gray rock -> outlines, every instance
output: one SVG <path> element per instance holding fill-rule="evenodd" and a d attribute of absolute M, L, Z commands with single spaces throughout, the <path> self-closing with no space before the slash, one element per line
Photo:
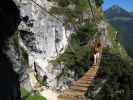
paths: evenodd
<path fill-rule="evenodd" d="M 32 66 L 32 69 L 34 69 L 34 62 L 36 62 L 38 71 L 41 78 L 46 73 L 48 77 L 48 83 L 52 88 L 56 88 L 58 84 L 63 84 L 63 82 L 58 82 L 57 78 L 56 77 L 60 74 L 62 73 L 63 66 L 60 70 L 58 66 L 54 66 L 48 62 L 51 60 L 56 59 L 56 58 L 59 54 L 63 53 L 68 44 L 67 39 L 72 31 L 70 30 L 66 30 L 61 20 L 63 20 L 61 16 L 58 16 L 60 20 L 56 20 L 58 19 L 56 17 L 51 15 L 48 13 L 47 12 L 53 3 L 46 0 L 33 0 L 37 3 L 35 3 L 30 0 L 14 0 L 14 1 L 20 9 L 21 15 L 22 20 L 19 26 L 20 34 L 20 38 L 22 47 L 25 49 L 28 54 L 28 65 L 23 65 L 19 62 L 15 62 L 19 65 L 16 69 L 17 71 L 24 66 L 26 67 L 31 66 Z M 38 4 L 42 7 L 40 7 L 36 4 Z"/>

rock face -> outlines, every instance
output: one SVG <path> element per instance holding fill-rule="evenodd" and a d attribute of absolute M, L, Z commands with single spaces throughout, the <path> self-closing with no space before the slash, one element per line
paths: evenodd
<path fill-rule="evenodd" d="M 49 61 L 56 58 L 59 54 L 63 53 L 67 45 L 67 39 L 71 33 L 72 31 L 72 29 L 68 30 L 66 30 L 63 24 L 62 18 L 58 16 L 59 18 L 58 20 L 57 17 L 51 15 L 47 12 L 53 3 L 51 3 L 46 0 L 33 0 L 35 1 L 29 0 L 14 0 L 14 1 L 20 9 L 21 17 L 22 20 L 19 26 L 20 33 L 19 38 L 19 43 L 22 49 L 23 48 L 28 54 L 28 66 L 26 65 L 22 65 L 28 67 L 29 65 L 33 69 L 34 69 L 36 65 L 37 71 L 41 77 L 46 74 L 48 77 L 48 82 L 51 87 L 56 87 L 58 83 L 56 77 L 60 74 L 62 73 L 63 65 L 59 66 L 53 66 L 53 65 L 49 63 Z M 20 66 L 21 65 L 23 64 L 19 62 Z"/>
<path fill-rule="evenodd" d="M 109 24 L 106 22 L 102 20 L 98 25 L 98 30 L 100 34 L 98 35 L 100 35 L 100 39 L 102 43 L 103 46 L 106 47 L 112 47 L 112 43 L 110 39 L 109 38 L 108 30 L 107 27 L 109 27 Z"/>
<path fill-rule="evenodd" d="M 30 85 L 28 72 L 27 68 L 31 68 L 36 71 L 41 78 L 42 80 L 44 75 L 47 75 L 48 77 L 47 81 L 49 86 L 56 89 L 60 89 L 60 90 L 64 88 L 74 79 L 74 72 L 68 69 L 68 71 L 70 74 L 69 78 L 64 78 L 59 77 L 62 76 L 64 69 L 65 71 L 63 64 L 60 64 L 56 66 L 53 66 L 49 61 L 54 59 L 61 54 L 62 54 L 67 46 L 69 37 L 73 31 L 73 29 L 71 26 L 69 29 L 65 29 L 62 16 L 56 16 L 49 13 L 49 10 L 54 3 L 53 2 L 49 2 L 46 0 L 14 0 L 14 1 L 19 8 L 20 10 L 21 18 L 21 22 L 19 25 L 19 33 L 17 38 L 19 46 L 19 50 L 18 51 L 14 49 L 13 50 L 15 43 L 9 45 L 11 50 L 8 53 L 9 57 L 12 58 L 16 58 L 12 62 L 17 65 L 14 69 L 20 74 L 21 78 L 20 80 L 24 80 L 22 84 L 28 91 L 32 90 Z M 108 41 L 106 39 L 107 35 L 107 31 L 106 30 L 107 26 L 105 22 L 101 22 L 98 27 L 99 27 L 99 32 L 103 33 L 101 37 L 101 38 L 105 44 L 110 45 Z"/>
<path fill-rule="evenodd" d="M 20 100 L 20 89 L 19 80 L 19 76 L 13 69 L 13 65 L 11 61 L 7 55 L 6 54 L 7 50 L 9 49 L 7 43 L 6 43 L 7 41 L 13 34 L 15 32 L 20 21 L 20 15 L 19 10 L 16 6 L 12 0 L 3 0 L 5 1 L 0 1 L 0 48 L 1 46 L 0 53 L 0 100 Z"/>
<path fill-rule="evenodd" d="M 19 32 L 15 32 L 15 34 L 11 37 L 10 38 L 7 43 L 8 44 L 8 48 L 10 49 L 6 50 L 6 55 L 10 58 L 12 65 L 13 63 L 13 68 L 15 72 L 19 74 L 19 80 L 21 83 L 22 87 L 25 87 L 28 91 L 32 91 L 32 88 L 29 80 L 28 69 L 27 69 L 29 65 L 28 62 L 28 55 L 26 51 L 23 46 L 22 42 L 20 38 Z"/>

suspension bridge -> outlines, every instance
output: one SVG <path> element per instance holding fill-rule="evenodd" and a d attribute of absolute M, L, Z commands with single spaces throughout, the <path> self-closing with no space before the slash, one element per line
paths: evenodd
<path fill-rule="evenodd" d="M 64 90 L 62 94 L 58 96 L 58 100 L 85 100 L 82 98 L 85 98 L 85 96 L 90 86 L 91 87 L 93 84 L 93 82 L 97 74 L 101 58 L 100 56 L 100 59 L 98 59 L 99 64 L 95 65 L 94 67 L 94 65 L 91 67 L 90 68 L 80 79 L 79 77 L 79 80 L 72 82 L 71 86 L 67 89 Z M 100 55 L 101 57 L 101 54 Z"/>

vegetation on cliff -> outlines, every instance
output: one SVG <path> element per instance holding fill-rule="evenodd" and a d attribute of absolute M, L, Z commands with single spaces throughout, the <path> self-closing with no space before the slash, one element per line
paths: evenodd
<path fill-rule="evenodd" d="M 51 62 L 55 65 L 58 65 L 62 63 L 64 66 L 63 78 L 68 77 L 70 73 L 68 73 L 68 69 L 74 71 L 78 74 L 78 78 L 82 76 L 88 69 L 88 65 L 89 67 L 93 62 L 93 53 L 91 49 L 87 46 L 88 41 L 93 38 L 93 36 L 97 33 L 96 20 L 101 20 L 102 12 L 100 12 L 100 10 L 95 11 L 97 8 L 94 10 L 92 10 L 93 5 L 92 7 L 90 0 L 49 0 L 55 2 L 56 2 L 58 6 L 56 6 L 52 7 L 50 13 L 59 15 L 63 16 L 64 20 L 64 24 L 66 28 L 68 28 L 70 24 L 74 27 L 75 31 L 70 38 L 69 41 L 68 47 L 63 54 L 59 55 L 59 57 L 55 60 Z M 115 30 L 110 26 L 106 29 L 108 30 L 109 38 L 112 44 L 112 47 L 107 48 L 103 48 L 103 54 L 100 67 L 98 74 L 98 78 L 102 78 L 107 80 L 105 84 L 103 86 L 101 90 L 96 96 L 92 97 L 95 100 L 131 100 L 131 98 L 133 98 L 132 94 L 133 86 L 133 63 L 132 59 L 128 56 L 125 50 L 119 42 L 115 35 Z M 100 7 L 103 2 L 103 0 L 95 0 L 96 6 Z M 94 17 L 93 15 L 98 15 L 98 17 Z M 99 13 L 96 12 L 99 11 Z M 90 13 L 92 14 L 87 14 Z"/>
<path fill-rule="evenodd" d="M 111 25 L 117 29 L 118 33 L 118 34 L 120 41 L 123 45 L 127 51 L 129 55 L 129 56 L 133 57 L 133 51 L 132 53 L 133 49 L 132 43 L 133 41 L 133 37 L 132 39 L 133 35 L 132 34 L 133 30 L 132 25 L 133 27 L 133 18 L 132 13 L 129 12 L 122 8 L 117 5 L 113 5 L 113 6 L 106 10 L 105 12 L 105 16 L 107 20 Z"/>
<path fill-rule="evenodd" d="M 92 64 L 93 58 L 91 57 L 93 57 L 91 49 L 89 48 L 87 44 L 89 40 L 93 38 L 94 34 L 95 36 L 97 32 L 97 28 L 96 23 L 94 23 L 96 20 L 92 13 L 95 13 L 94 9 L 91 13 L 92 6 L 93 8 L 94 6 L 90 5 L 93 3 L 88 0 L 69 0 L 65 1 L 57 0 L 52 0 L 56 2 L 58 6 L 52 7 L 51 9 L 51 13 L 64 16 L 65 24 L 64 24 L 67 29 L 69 24 L 70 26 L 70 24 L 74 27 L 75 31 L 69 39 L 69 42 L 68 47 L 63 54 L 59 56 L 56 60 L 52 61 L 53 64 L 57 65 L 61 63 L 65 66 L 65 69 L 63 73 L 64 77 L 68 77 L 70 73 L 67 71 L 70 70 L 74 71 L 76 75 L 78 78 L 82 76 L 88 69 L 88 67 Z M 60 77 L 62 77 L 61 75 Z M 60 10 L 61 9 L 63 10 Z M 87 18 L 84 18 L 85 17 Z"/>
<path fill-rule="evenodd" d="M 112 47 L 108 48 L 107 47 L 103 49 L 103 56 L 101 62 L 100 68 L 98 74 L 98 78 L 105 79 L 106 79 L 106 83 L 103 86 L 101 90 L 96 96 L 92 97 L 95 100 L 131 100 L 133 92 L 133 81 L 132 83 L 133 77 L 133 63 L 132 59 L 128 56 L 125 50 L 121 44 L 120 44 L 118 39 L 116 36 L 115 31 L 116 33 L 115 29 L 110 26 L 107 28 L 108 32 L 110 41 L 112 43 Z M 71 48 L 68 47 L 65 52 L 64 54 L 60 55 L 60 57 L 56 59 L 55 63 L 63 62 L 63 63 L 66 67 L 64 68 L 76 69 L 76 68 L 80 70 L 80 74 L 79 77 L 89 68 L 84 66 L 88 66 L 87 63 L 91 64 L 92 51 L 84 45 L 81 44 L 85 42 L 86 42 L 86 37 L 88 41 L 94 34 L 90 35 L 91 31 L 90 29 L 89 31 L 87 26 L 84 33 L 84 26 L 79 28 L 77 28 L 82 30 L 76 32 L 71 38 L 71 42 L 70 43 L 73 48 L 76 52 L 72 52 Z M 77 19 L 76 18 L 79 13 L 75 16 L 72 14 L 75 14 L 76 11 L 75 10 L 71 10 L 74 12 L 69 12 L 71 16 L 65 15 L 66 18 L 70 18 L 72 20 L 68 20 L 73 22 L 73 19 Z M 86 3 L 84 2 L 89 3 L 85 0 L 82 1 L 83 7 L 83 9 L 81 5 L 81 9 L 77 9 L 79 10 L 83 13 L 85 10 L 86 12 L 86 7 L 88 7 L 88 4 L 83 4 Z M 59 5 L 60 5 L 65 8 L 68 6 L 70 0 L 66 0 L 68 1 L 68 3 L 65 2 L 65 4 L 61 5 L 64 1 L 60 2 L 57 0 Z M 97 6 L 101 6 L 101 5 L 103 1 L 101 0 L 95 0 Z M 92 26 L 90 22 L 89 23 L 92 27 L 89 28 L 92 29 L 93 29 L 93 24 L 95 27 L 94 20 L 92 24 Z M 92 30 L 92 33 L 96 33 L 98 31 L 94 29 L 95 30 Z M 56 12 L 61 10 L 54 9 Z M 59 12 L 57 13 L 64 14 L 64 12 Z M 100 16 L 101 15 L 102 17 L 102 12 L 98 15 Z M 70 7 L 69 10 L 67 11 L 71 11 Z M 74 0 L 71 1 L 74 2 Z M 52 12 L 53 10 L 53 9 L 51 10 Z"/>
<path fill-rule="evenodd" d="M 26 91 L 25 89 L 21 88 L 21 94 L 22 100 L 45 100 L 47 99 L 41 96 L 37 93 L 32 94 Z"/>
<path fill-rule="evenodd" d="M 125 50 L 119 42 L 115 37 L 115 33 L 114 29 L 110 26 L 108 29 L 113 46 L 112 48 L 104 48 L 103 50 L 103 54 L 100 67 L 99 72 L 97 77 L 108 80 L 106 81 L 101 90 L 94 98 L 96 100 L 104 100 L 102 99 L 111 100 L 131 100 L 131 98 L 133 98 L 133 80 L 133 61 L 127 54 Z"/>

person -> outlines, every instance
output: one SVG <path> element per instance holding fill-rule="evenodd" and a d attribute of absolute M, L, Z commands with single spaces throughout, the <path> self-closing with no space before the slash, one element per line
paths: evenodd
<path fill-rule="evenodd" d="M 95 66 L 99 64 L 100 54 L 101 49 L 101 45 L 100 41 L 96 41 L 94 48 L 94 64 L 93 65 Z"/>
<path fill-rule="evenodd" d="M 116 32 L 115 35 L 115 41 L 118 41 L 118 32 Z"/>

